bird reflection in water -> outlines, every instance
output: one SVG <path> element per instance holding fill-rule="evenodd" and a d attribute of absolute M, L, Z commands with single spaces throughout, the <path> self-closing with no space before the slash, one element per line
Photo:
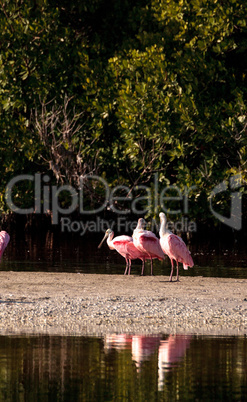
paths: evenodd
<path fill-rule="evenodd" d="M 105 336 L 105 346 L 106 350 L 116 349 L 117 350 L 131 350 L 132 359 L 135 363 L 138 372 L 140 372 L 141 368 L 143 362 L 148 360 L 153 354 L 158 353 L 158 389 L 161 390 L 164 383 L 165 376 L 165 372 L 177 366 L 185 354 L 190 345 L 191 339 L 191 335 L 169 335 L 166 340 L 162 335 L 151 335 L 147 336 L 141 335 L 119 334 L 109 334 Z"/>

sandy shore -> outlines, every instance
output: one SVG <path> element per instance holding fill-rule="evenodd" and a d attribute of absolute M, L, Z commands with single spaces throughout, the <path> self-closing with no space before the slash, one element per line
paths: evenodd
<path fill-rule="evenodd" d="M 143 276 L 105 275 L 68 273 L 0 272 L 0 334 L 6 334 L 41 333 L 67 335 L 100 335 L 116 332 L 151 334 L 164 333 L 176 333 L 236 335 L 247 334 L 247 279 L 208 278 L 202 277 L 182 277 L 180 282 L 168 282 L 168 277 L 162 276 Z"/>

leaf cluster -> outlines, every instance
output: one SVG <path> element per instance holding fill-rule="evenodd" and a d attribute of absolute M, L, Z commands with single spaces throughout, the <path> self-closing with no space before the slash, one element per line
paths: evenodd
<path fill-rule="evenodd" d="M 132 187 L 142 183 L 150 183 L 154 174 L 158 173 L 160 184 L 165 186 L 175 184 L 181 188 L 195 186 L 192 196 L 193 217 L 207 217 L 207 198 L 213 186 L 239 172 L 246 178 L 246 87 L 247 30 L 246 25 L 247 5 L 240 0 L 217 1 L 213 0 L 141 0 L 134 2 L 128 0 L 60 1 L 50 0 L 0 1 L 0 28 L 2 32 L 0 46 L 0 118 L 1 128 L 0 151 L 2 177 L 1 193 L 10 178 L 23 172 L 52 172 L 54 180 L 70 183 L 76 186 L 81 175 L 96 174 L 106 179 L 111 187 L 120 184 Z M 66 132 L 64 124 L 70 115 L 70 131 Z M 66 99 L 70 99 L 62 120 L 61 115 Z"/>

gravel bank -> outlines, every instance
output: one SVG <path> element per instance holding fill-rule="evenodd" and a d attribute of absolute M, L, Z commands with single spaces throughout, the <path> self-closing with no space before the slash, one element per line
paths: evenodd
<path fill-rule="evenodd" d="M 6 334 L 41 333 L 67 335 L 100 335 L 116 332 L 151 334 L 164 333 L 176 333 L 238 335 L 247 334 L 247 279 L 208 278 L 202 277 L 182 277 L 180 282 L 168 282 L 168 277 L 162 276 L 138 276 L 53 273 L 0 272 L 0 334 Z"/>

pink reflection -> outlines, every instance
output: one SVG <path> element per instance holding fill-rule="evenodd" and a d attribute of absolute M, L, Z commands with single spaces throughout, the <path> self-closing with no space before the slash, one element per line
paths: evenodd
<path fill-rule="evenodd" d="M 191 340 L 191 336 L 179 335 L 171 335 L 165 340 L 161 340 L 159 348 L 158 361 L 159 382 L 158 387 L 159 385 L 159 391 L 162 387 L 164 382 L 165 372 L 173 367 L 177 363 L 181 360 L 190 344 Z"/>
<path fill-rule="evenodd" d="M 159 390 L 162 388 L 165 376 L 165 371 L 172 369 L 172 367 L 182 359 L 191 342 L 191 336 L 183 335 L 170 335 L 167 339 L 163 340 L 161 335 L 147 336 L 139 335 L 117 334 L 112 334 L 110 335 L 106 335 L 105 340 L 105 347 L 107 350 L 112 349 L 122 350 L 131 349 L 132 359 L 135 363 L 138 371 L 140 370 L 143 362 L 148 360 L 153 354 L 157 353 L 158 361 L 158 384 Z"/>
<path fill-rule="evenodd" d="M 105 337 L 105 348 L 106 350 L 115 349 L 119 350 L 124 349 L 130 349 L 132 344 L 132 336 L 127 334 L 107 334 Z"/>
<path fill-rule="evenodd" d="M 132 338 L 132 359 L 135 363 L 138 369 L 141 367 L 141 363 L 147 360 L 154 353 L 158 350 L 161 338 L 161 336 L 150 336 L 134 335 Z"/>

